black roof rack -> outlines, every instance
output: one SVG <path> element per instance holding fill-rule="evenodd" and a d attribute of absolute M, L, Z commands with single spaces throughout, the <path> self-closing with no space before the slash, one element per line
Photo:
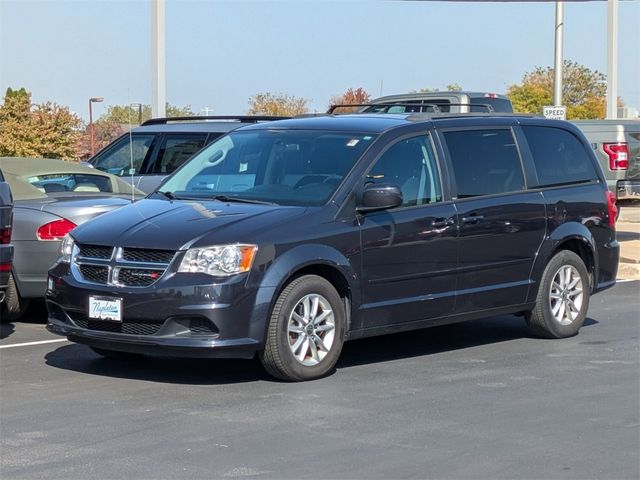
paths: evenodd
<path fill-rule="evenodd" d="M 234 121 L 244 123 L 255 123 L 265 121 L 271 121 L 292 118 L 285 116 L 182 116 L 180 117 L 172 117 L 156 118 L 148 120 L 142 123 L 141 126 L 158 125 L 176 122 L 194 122 L 211 120 Z"/>
<path fill-rule="evenodd" d="M 415 100 L 417 101 L 405 102 L 368 103 L 366 104 L 341 104 L 331 105 L 327 111 L 328 114 L 334 114 L 335 110 L 339 108 L 357 107 L 362 109 L 355 112 L 349 112 L 352 113 L 375 113 L 368 111 L 363 111 L 364 108 L 373 107 L 381 107 L 385 110 L 380 113 L 387 113 L 389 108 L 398 106 L 403 107 L 419 108 L 426 107 L 431 107 L 434 113 L 438 113 L 441 112 L 441 107 L 457 106 L 480 107 L 486 108 L 488 113 L 496 112 L 493 106 L 489 104 L 473 103 L 455 103 L 441 102 L 435 103 L 422 100 Z M 418 112 L 401 112 L 404 113 L 420 113 Z"/>

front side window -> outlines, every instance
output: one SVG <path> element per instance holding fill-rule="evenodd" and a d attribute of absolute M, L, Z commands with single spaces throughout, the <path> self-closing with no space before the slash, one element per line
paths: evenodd
<path fill-rule="evenodd" d="M 442 199 L 439 177 L 431 144 L 427 135 L 423 135 L 399 141 L 388 149 L 376 162 L 366 177 L 366 182 L 393 184 L 398 185 L 401 189 L 403 197 L 402 206 L 420 205 L 438 202 Z"/>
<path fill-rule="evenodd" d="M 328 200 L 362 154 L 375 139 L 374 135 L 344 132 L 301 130 L 261 130 L 233 132 L 217 140 L 192 157 L 187 164 L 163 185 L 162 191 L 171 193 L 179 198 L 214 198 L 218 196 L 276 203 L 286 205 L 322 205 Z"/>
<path fill-rule="evenodd" d="M 194 154 L 203 147 L 206 139 L 206 134 L 198 135 L 188 135 L 168 134 L 163 141 L 154 166 L 154 173 L 167 174 L 173 172 Z"/>
<path fill-rule="evenodd" d="M 120 176 L 126 176 L 134 174 L 139 174 L 144 161 L 151 151 L 156 135 L 152 134 L 132 134 L 123 137 L 113 145 L 102 152 L 91 162 L 95 168 L 105 172 Z"/>
<path fill-rule="evenodd" d="M 530 126 L 523 126 L 523 131 L 532 154 L 540 187 L 583 182 L 594 180 L 597 176 L 593 165 L 583 146 L 575 136 L 569 132 L 558 128 Z"/>
<path fill-rule="evenodd" d="M 444 133 L 453 168 L 454 177 L 457 189 L 457 198 L 464 198 L 518 191 L 525 189 L 522 167 L 513 136 L 510 129 L 496 129 L 494 130 L 472 130 L 450 131 Z"/>

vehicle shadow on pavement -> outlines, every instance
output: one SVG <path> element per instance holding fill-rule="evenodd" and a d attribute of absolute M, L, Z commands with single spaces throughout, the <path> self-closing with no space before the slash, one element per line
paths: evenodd
<path fill-rule="evenodd" d="M 243 383 L 262 381 L 279 382 L 267 374 L 256 359 L 250 360 L 165 358 L 138 356 L 128 360 L 103 358 L 84 345 L 70 344 L 58 348 L 45 355 L 46 364 L 53 367 L 92 375 L 186 385 L 209 385 Z M 353 366 L 397 360 L 402 358 L 426 356 L 444 352 L 526 338 L 536 341 L 545 341 L 531 336 L 522 318 L 503 316 L 388 335 L 347 342 L 336 368 L 341 369 Z M 596 320 L 586 318 L 584 327 L 597 324 Z"/>
<path fill-rule="evenodd" d="M 640 240 L 640 233 L 636 232 L 621 231 L 617 231 L 616 234 L 616 239 L 621 242 L 629 241 Z"/>
<path fill-rule="evenodd" d="M 45 355 L 46 364 L 52 367 L 94 375 L 174 384 L 205 385 L 227 384 L 251 382 L 270 379 L 256 360 L 203 359 L 187 358 L 164 358 L 141 356 L 137 356 L 130 359 L 110 359 L 102 357 L 94 352 L 87 346 L 76 344 L 70 344 L 56 349 Z"/>
<path fill-rule="evenodd" d="M 425 356 L 445 352 L 520 339 L 531 339 L 531 341 L 546 341 L 533 336 L 529 331 L 523 318 L 512 316 L 501 316 L 423 329 L 353 341 L 345 344 L 341 357 L 337 365 L 337 369 L 371 363 L 390 361 L 411 357 Z M 587 327 L 599 323 L 587 316 L 582 327 Z"/>
<path fill-rule="evenodd" d="M 11 323 L 1 323 L 0 326 L 0 339 L 4 339 L 8 337 L 13 333 L 14 333 L 15 329 L 14 325 Z"/>

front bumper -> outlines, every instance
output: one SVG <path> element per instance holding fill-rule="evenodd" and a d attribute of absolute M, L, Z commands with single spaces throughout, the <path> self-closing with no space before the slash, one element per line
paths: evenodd
<path fill-rule="evenodd" d="M 211 276 L 191 274 L 173 274 L 148 287 L 140 288 L 117 287 L 79 282 L 69 271 L 68 264 L 58 264 L 52 268 L 46 297 L 48 314 L 47 328 L 50 332 L 67 337 L 70 341 L 108 350 L 163 356 L 227 358 L 251 358 L 263 345 L 265 317 L 261 316 L 256 320 L 254 305 L 257 289 L 246 288 L 246 276 L 225 279 L 220 283 L 211 283 Z M 92 319 L 88 317 L 89 296 L 108 296 L 122 299 L 122 322 Z"/>
<path fill-rule="evenodd" d="M 627 200 L 631 200 L 640 201 L 640 180 L 619 180 L 616 184 L 616 192 L 617 200 L 622 201 Z"/>

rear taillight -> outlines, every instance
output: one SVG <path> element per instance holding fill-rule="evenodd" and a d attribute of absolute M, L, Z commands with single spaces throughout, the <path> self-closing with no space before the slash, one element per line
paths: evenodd
<path fill-rule="evenodd" d="M 12 229 L 10 228 L 2 228 L 4 229 L 0 229 L 0 244 L 9 244 L 11 240 Z"/>
<path fill-rule="evenodd" d="M 76 224 L 66 219 L 60 219 L 41 226 L 37 231 L 37 236 L 39 240 L 46 241 L 60 240 L 74 228 L 76 227 Z"/>
<path fill-rule="evenodd" d="M 614 227 L 617 220 L 619 211 L 616 202 L 616 196 L 612 191 L 607 190 L 606 194 L 607 202 L 607 206 L 609 218 L 609 226 Z"/>
<path fill-rule="evenodd" d="M 0 272 L 6 272 L 11 271 L 12 264 L 10 263 L 0 263 Z"/>
<path fill-rule="evenodd" d="M 611 171 L 622 170 L 627 170 L 629 166 L 629 147 L 627 143 L 623 142 L 617 143 L 603 143 L 603 149 L 609 158 L 609 168 Z"/>

